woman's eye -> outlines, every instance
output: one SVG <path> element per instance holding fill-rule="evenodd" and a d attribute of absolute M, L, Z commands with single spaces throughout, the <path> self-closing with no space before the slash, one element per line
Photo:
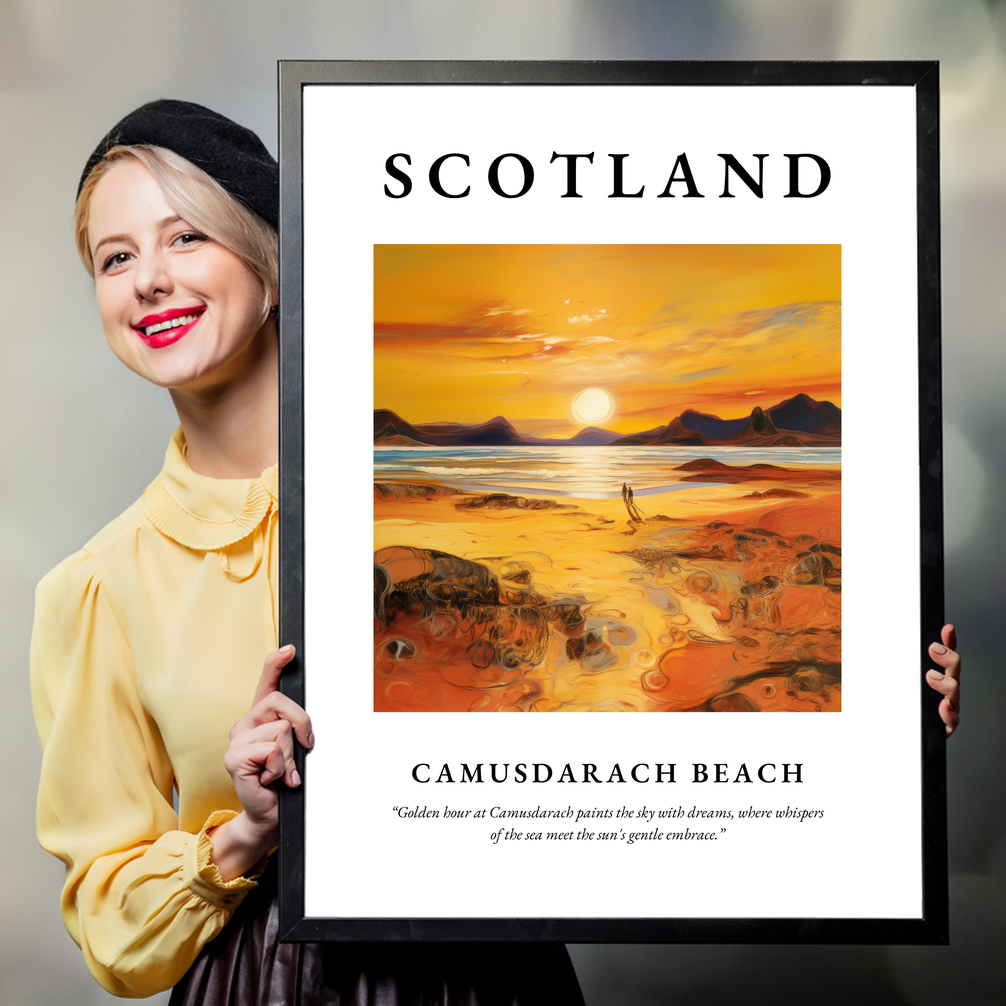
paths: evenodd
<path fill-rule="evenodd" d="M 179 234 L 174 240 L 175 246 L 188 247 L 205 242 L 207 239 L 206 235 L 192 231 Z"/>
<path fill-rule="evenodd" d="M 125 264 L 129 261 L 130 257 L 129 253 L 125 252 L 119 252 L 111 255 L 104 260 L 101 271 L 106 272 L 113 271 Z"/>

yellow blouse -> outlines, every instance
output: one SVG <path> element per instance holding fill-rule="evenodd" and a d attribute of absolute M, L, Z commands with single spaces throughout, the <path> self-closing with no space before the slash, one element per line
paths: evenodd
<path fill-rule="evenodd" d="M 67 865 L 61 902 L 64 921 L 98 983 L 116 996 L 145 997 L 171 987 L 183 976 L 204 944 L 218 934 L 255 881 L 245 878 L 224 882 L 209 858 L 211 846 L 206 830 L 236 814 L 241 807 L 223 762 L 230 727 L 248 712 L 265 655 L 276 646 L 278 585 L 277 524 L 278 468 L 272 467 L 255 480 L 218 480 L 194 474 L 184 459 L 184 440 L 179 429 L 170 442 L 163 469 L 141 499 L 44 578 L 38 587 L 31 655 L 32 695 L 36 722 L 44 750 L 37 814 L 39 843 Z"/>

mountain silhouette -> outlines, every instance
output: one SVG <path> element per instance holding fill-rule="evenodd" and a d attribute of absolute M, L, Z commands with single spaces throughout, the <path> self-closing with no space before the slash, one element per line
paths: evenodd
<path fill-rule="evenodd" d="M 711 442 L 706 435 L 691 428 L 683 423 L 683 417 L 675 417 L 667 425 L 664 431 L 650 441 L 651 446 L 664 444 L 686 446 L 708 446 Z"/>
<path fill-rule="evenodd" d="M 423 442 L 418 430 L 391 410 L 385 409 L 375 409 L 373 417 L 375 440 L 379 434 L 385 437 L 396 435 L 406 436 L 418 442 Z"/>
<path fill-rule="evenodd" d="M 669 424 L 662 433 L 652 436 L 645 433 L 633 434 L 615 441 L 613 445 L 634 446 L 654 446 L 662 444 L 686 445 L 831 446 L 841 446 L 841 410 L 831 402 L 819 402 L 802 393 L 766 409 L 755 406 L 747 417 L 728 420 L 687 408 Z"/>
<path fill-rule="evenodd" d="M 751 439 L 752 437 L 773 436 L 778 435 L 779 431 L 773 423 L 770 415 L 764 412 L 761 408 L 756 406 L 752 412 L 740 434 L 734 439 L 739 440 Z"/>
<path fill-rule="evenodd" d="M 374 409 L 374 443 L 389 447 L 413 444 L 436 446 L 504 446 L 508 445 L 601 446 L 699 446 L 732 445 L 785 446 L 841 446 L 841 409 L 827 401 L 817 401 L 804 392 L 764 409 L 756 405 L 748 416 L 729 420 L 688 408 L 667 424 L 626 436 L 598 427 L 585 427 L 569 438 L 541 438 L 522 434 L 502 415 L 479 424 L 448 422 L 412 424 L 390 409 Z"/>
<path fill-rule="evenodd" d="M 828 435 L 839 435 L 841 428 L 841 410 L 829 401 L 815 401 L 803 392 L 766 410 L 776 427 L 780 429 Z"/>
<path fill-rule="evenodd" d="M 419 444 L 434 446 L 497 446 L 511 444 L 527 444 L 533 442 L 524 437 L 502 416 L 497 416 L 484 423 L 472 425 L 448 422 L 431 423 L 414 425 L 404 420 L 391 410 L 378 408 L 374 413 L 375 442 L 393 435 L 405 436 Z"/>
<path fill-rule="evenodd" d="M 680 416 L 681 423 L 691 430 L 702 433 L 712 441 L 725 440 L 737 435 L 743 430 L 745 423 L 745 418 L 729 420 L 724 420 L 714 415 L 698 412 L 692 409 L 686 409 Z"/>
<path fill-rule="evenodd" d="M 524 435 L 529 443 L 543 445 L 577 445 L 581 446 L 594 445 L 609 445 L 619 438 L 618 433 L 598 427 L 590 426 L 582 429 L 571 438 L 541 438 Z"/>

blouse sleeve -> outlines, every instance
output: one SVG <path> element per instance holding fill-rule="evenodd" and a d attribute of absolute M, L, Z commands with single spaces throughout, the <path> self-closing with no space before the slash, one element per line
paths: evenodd
<path fill-rule="evenodd" d="M 180 831 L 172 802 L 173 773 L 157 727 L 140 702 L 130 647 L 100 585 L 92 556 L 81 551 L 57 567 L 38 586 L 31 652 L 31 677 L 34 714 L 44 750 L 37 813 L 39 844 L 63 861 L 67 871 L 60 904 L 66 929 L 82 949 L 90 972 L 106 990 L 118 996 L 143 997 L 165 990 L 181 979 L 204 944 L 218 934 L 255 881 L 241 877 L 225 883 L 210 859 L 211 843 L 206 831 L 235 815 L 232 810 L 214 813 L 197 835 Z"/>

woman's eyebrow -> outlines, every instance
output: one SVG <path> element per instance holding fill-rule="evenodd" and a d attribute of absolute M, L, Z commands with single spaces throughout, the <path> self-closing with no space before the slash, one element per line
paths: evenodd
<path fill-rule="evenodd" d="M 92 251 L 92 256 L 95 256 L 99 248 L 106 243 L 123 242 L 132 242 L 133 240 L 130 235 L 124 234 L 113 234 L 102 238 L 94 247 Z M 158 221 L 155 225 L 156 230 L 160 230 L 182 221 L 181 215 L 175 214 Z"/>
<path fill-rule="evenodd" d="M 96 244 L 92 250 L 92 256 L 95 256 L 98 250 L 105 244 L 119 242 L 130 242 L 131 240 L 129 236 L 124 234 L 113 234 L 103 238 Z"/>

